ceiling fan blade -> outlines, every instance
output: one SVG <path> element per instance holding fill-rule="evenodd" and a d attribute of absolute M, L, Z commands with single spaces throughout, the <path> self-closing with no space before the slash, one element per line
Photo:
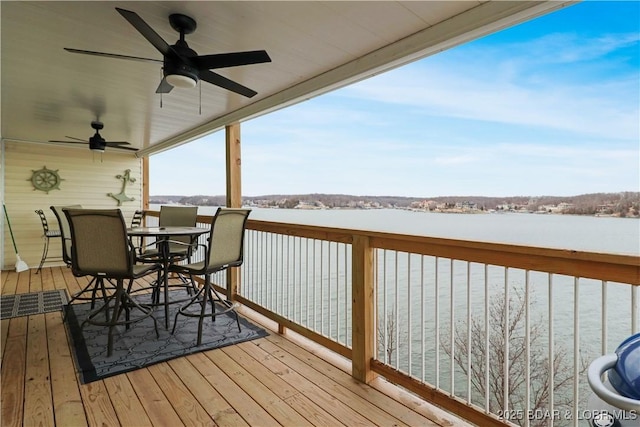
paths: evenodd
<path fill-rule="evenodd" d="M 65 143 L 84 144 L 88 144 L 88 142 L 86 141 L 79 140 L 75 141 L 61 140 L 49 140 L 49 142 L 56 143 Z"/>
<path fill-rule="evenodd" d="M 252 51 L 205 55 L 195 57 L 189 59 L 200 69 L 209 69 L 230 67 L 260 63 L 271 62 L 271 59 L 265 50 L 260 50 L 258 51 Z"/>
<path fill-rule="evenodd" d="M 138 151 L 138 149 L 137 148 L 129 147 L 117 146 L 113 146 L 112 149 L 121 150 Z M 109 145 L 108 143 L 107 146 Z"/>
<path fill-rule="evenodd" d="M 199 75 L 200 79 L 208 82 L 215 85 L 250 98 L 258 93 L 240 84 L 208 70 L 200 70 Z"/>
<path fill-rule="evenodd" d="M 104 143 L 108 146 L 114 146 L 118 147 L 122 145 L 130 145 L 130 143 L 125 141 L 107 141 Z"/>
<path fill-rule="evenodd" d="M 107 57 L 122 59 L 130 60 L 134 60 L 146 62 L 150 62 L 163 63 L 163 60 L 130 56 L 126 55 L 115 54 L 109 53 L 92 51 L 82 50 L 70 48 L 63 48 L 68 52 L 91 55 Z"/>
<path fill-rule="evenodd" d="M 84 139 L 74 137 L 65 135 L 66 138 L 81 142 L 86 143 L 88 143 L 88 141 Z"/>
<path fill-rule="evenodd" d="M 170 93 L 173 88 L 173 86 L 167 82 L 165 78 L 163 78 L 160 83 L 156 90 L 156 93 Z"/>
<path fill-rule="evenodd" d="M 159 51 L 166 56 L 170 51 L 173 52 L 173 50 L 168 43 L 161 38 L 137 13 L 116 7 L 116 10 L 142 35 Z"/>

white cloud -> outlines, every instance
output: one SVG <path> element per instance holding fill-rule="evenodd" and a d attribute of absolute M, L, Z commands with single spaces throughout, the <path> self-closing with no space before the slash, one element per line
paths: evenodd
<path fill-rule="evenodd" d="M 419 107 L 425 115 L 533 126 L 561 130 L 586 135 L 628 139 L 638 137 L 639 98 L 637 93 L 639 81 L 608 82 L 574 86 L 556 84 L 551 80 L 543 87 L 527 87 L 520 83 L 495 80 L 483 80 L 447 69 L 421 67 L 400 69 L 394 74 L 363 82 L 347 89 L 347 94 L 372 102 Z"/>
<path fill-rule="evenodd" d="M 536 65 L 557 63 L 574 64 L 599 59 L 623 49 L 632 48 L 640 41 L 639 33 L 605 34 L 591 37 L 575 33 L 551 33 L 526 42 L 514 43 L 503 47 L 509 50 L 514 50 L 527 53 L 522 56 L 523 60 L 535 61 Z"/>
<path fill-rule="evenodd" d="M 574 34 L 555 33 L 526 42 L 502 44 L 498 46 L 484 44 L 465 46 L 445 54 L 438 55 L 353 85 L 344 91 L 344 95 L 367 101 L 417 107 L 426 115 L 524 125 L 568 131 L 579 134 L 613 138 L 638 139 L 638 118 L 640 114 L 640 76 L 637 67 L 638 34 L 605 35 L 591 38 L 579 37 Z M 635 49 L 635 61 L 629 61 L 630 52 L 619 58 L 606 56 L 626 48 Z"/>

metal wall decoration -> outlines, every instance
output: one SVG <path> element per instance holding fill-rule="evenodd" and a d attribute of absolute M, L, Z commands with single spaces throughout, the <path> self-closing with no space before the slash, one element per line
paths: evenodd
<path fill-rule="evenodd" d="M 30 179 L 28 179 L 32 184 L 35 190 L 43 191 L 47 193 L 50 191 L 55 189 L 60 190 L 59 186 L 62 180 L 59 175 L 57 170 L 52 170 L 48 169 L 44 165 L 43 168 L 38 170 L 32 170 L 32 175 Z"/>
<path fill-rule="evenodd" d="M 116 175 L 116 178 L 122 181 L 122 187 L 120 192 L 116 194 L 112 193 L 107 193 L 107 195 L 113 198 L 118 202 L 118 206 L 121 206 L 123 202 L 133 201 L 135 198 L 127 196 L 125 193 L 127 183 L 135 183 L 136 179 L 130 177 L 130 169 L 126 169 L 124 175 Z"/>

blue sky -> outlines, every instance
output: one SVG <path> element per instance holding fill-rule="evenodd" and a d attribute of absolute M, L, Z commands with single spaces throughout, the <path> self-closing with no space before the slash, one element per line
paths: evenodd
<path fill-rule="evenodd" d="M 599 192 L 640 191 L 640 1 L 587 1 L 282 110 L 242 123 L 242 149 L 243 195 L 319 193 L 413 196 L 417 197 L 460 196 L 572 195 Z M 223 131 L 150 158 L 150 195 L 219 195 L 225 193 L 224 135 Z M 182 163 L 181 180 L 162 172 Z"/>

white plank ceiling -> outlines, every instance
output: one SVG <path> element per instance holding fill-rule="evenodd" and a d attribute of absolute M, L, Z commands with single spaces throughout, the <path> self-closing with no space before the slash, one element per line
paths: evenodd
<path fill-rule="evenodd" d="M 216 130 L 233 120 L 243 120 L 322 93 L 565 6 L 567 2 L 487 1 L 355 1 L 248 1 L 102 2 L 94 1 L 50 2 L 2 1 L 1 6 L 1 137 L 6 140 L 42 143 L 71 137 L 87 139 L 94 133 L 89 122 L 98 119 L 106 124 L 101 136 L 112 141 L 128 141 L 139 150 L 137 155 L 150 155 Z M 169 25 L 168 16 L 172 13 L 184 13 L 197 21 L 197 31 L 185 37 L 190 47 L 200 55 L 266 49 L 273 62 L 213 70 L 258 92 L 254 98 L 247 98 L 204 82 L 192 89 L 175 89 L 161 98 L 155 91 L 161 79 L 161 64 L 69 53 L 63 47 L 150 58 L 162 59 L 162 55 L 116 11 L 115 7 L 134 11 L 170 45 L 180 37 Z"/>

